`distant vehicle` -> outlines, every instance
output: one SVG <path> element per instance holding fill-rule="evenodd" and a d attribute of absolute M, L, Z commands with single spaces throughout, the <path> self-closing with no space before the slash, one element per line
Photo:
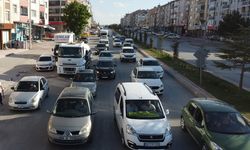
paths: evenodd
<path fill-rule="evenodd" d="M 99 52 L 106 51 L 109 49 L 106 47 L 106 44 L 102 43 L 98 43 L 95 48 L 96 49 L 96 53 L 99 54 L 101 53 Z"/>
<path fill-rule="evenodd" d="M 89 88 L 89 89 L 94 97 L 95 96 L 96 96 L 97 83 L 96 80 L 96 74 L 94 70 L 92 69 L 86 69 L 82 71 L 80 71 L 75 75 L 71 84 L 71 87 L 85 87 Z"/>
<path fill-rule="evenodd" d="M 136 62 L 136 52 L 133 47 L 123 47 L 121 53 L 120 54 L 120 58 L 121 62 L 126 61 L 131 61 Z"/>
<path fill-rule="evenodd" d="M 100 36 L 104 36 L 103 35 L 108 37 L 109 35 L 109 30 L 102 29 L 101 31 L 100 29 Z"/>
<path fill-rule="evenodd" d="M 58 33 L 54 35 L 54 42 L 56 43 L 53 49 L 52 50 L 56 61 L 57 61 L 59 46 L 61 43 L 73 43 L 75 40 L 75 34 L 73 33 Z"/>
<path fill-rule="evenodd" d="M 99 60 L 97 63 L 95 68 L 96 72 L 98 78 L 108 78 L 115 79 L 116 75 L 115 66 L 116 68 L 116 66 L 112 60 Z"/>
<path fill-rule="evenodd" d="M 109 51 L 101 51 L 99 55 L 99 60 L 113 60 L 113 56 L 111 52 Z"/>
<path fill-rule="evenodd" d="M 163 94 L 164 88 L 163 84 L 156 72 L 150 67 L 137 67 L 133 69 L 131 73 L 131 81 L 134 82 L 141 82 L 147 84 L 155 93 L 160 95 Z"/>
<path fill-rule="evenodd" d="M 42 54 L 44 55 L 40 55 L 40 56 L 36 62 L 36 66 L 35 67 L 37 71 L 53 71 L 56 65 L 56 60 L 55 62 L 54 56 L 50 55 L 48 55 Z"/>
<path fill-rule="evenodd" d="M 130 43 L 124 42 L 122 46 L 123 47 L 132 47 L 133 49 L 133 45 Z"/>
<path fill-rule="evenodd" d="M 11 87 L 12 90 L 14 90 L 14 92 L 12 92 L 9 98 L 8 104 L 10 109 L 17 110 L 33 110 L 41 108 L 41 104 L 43 100 L 47 97 L 49 93 L 49 89 L 48 82 L 46 78 L 42 76 L 25 76 L 27 77 L 23 77 L 18 83 L 16 87 Z"/>
<path fill-rule="evenodd" d="M 182 129 L 186 132 L 186 129 L 191 136 L 200 147 L 203 150 L 249 150 L 250 146 L 250 129 L 249 122 L 232 106 L 222 101 L 214 99 L 200 98 L 191 99 L 186 106 L 183 107 L 181 116 L 181 120 L 180 124 Z"/>
<path fill-rule="evenodd" d="M 102 43 L 106 45 L 107 49 L 109 49 L 109 40 L 107 39 L 101 39 L 100 38 L 99 43 Z"/>
<path fill-rule="evenodd" d="M 181 38 L 180 35 L 174 33 L 170 33 L 166 35 L 163 37 L 170 39 L 180 39 Z"/>
<path fill-rule="evenodd" d="M 48 122 L 48 127 L 47 129 L 49 142 L 57 144 L 66 145 L 74 145 L 83 144 L 87 142 L 92 140 L 92 134 L 94 121 L 93 102 L 93 98 L 91 93 L 88 88 L 72 87 L 66 87 L 61 93 L 58 98 L 55 104 L 53 109 L 50 113 L 51 115 Z"/>
<path fill-rule="evenodd" d="M 127 82 L 125 83 L 119 83 L 116 88 L 114 96 L 114 103 L 113 108 L 114 118 L 119 132 L 121 136 L 121 141 L 123 145 L 131 149 L 167 149 L 171 147 L 173 138 L 172 136 L 170 124 L 165 114 L 169 114 L 169 110 L 165 111 L 158 96 L 152 92 L 152 90 L 146 85 L 143 83 Z"/>
<path fill-rule="evenodd" d="M 113 40 L 113 47 L 121 47 L 122 45 L 122 43 L 120 39 L 117 38 Z"/>
<path fill-rule="evenodd" d="M 129 43 L 133 46 L 131 47 L 134 47 L 134 42 L 132 38 L 126 38 L 124 42 L 125 43 Z"/>
<path fill-rule="evenodd" d="M 124 42 L 126 37 L 124 36 L 120 36 L 119 39 L 120 39 L 123 44 Z"/>
<path fill-rule="evenodd" d="M 81 43 L 65 44 L 61 44 L 59 47 L 58 59 L 57 66 L 57 73 L 60 74 L 74 74 L 81 70 L 85 70 L 85 68 L 88 68 L 91 60 L 91 54 L 90 47 L 86 44 L 83 42 Z"/>
<path fill-rule="evenodd" d="M 99 39 L 103 39 L 108 40 L 108 36 L 104 35 L 103 35 L 99 37 L 101 38 Z"/>
<path fill-rule="evenodd" d="M 163 68 L 162 67 L 156 59 L 151 57 L 146 57 L 148 58 L 141 58 L 138 62 L 138 66 L 147 66 L 152 68 L 157 74 L 160 78 L 163 78 L 164 72 Z"/>

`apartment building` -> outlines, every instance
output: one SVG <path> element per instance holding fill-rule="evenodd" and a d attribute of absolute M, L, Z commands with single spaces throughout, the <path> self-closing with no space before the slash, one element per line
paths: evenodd
<path fill-rule="evenodd" d="M 65 24 L 66 23 L 62 21 L 63 11 L 64 7 L 65 9 L 65 5 L 66 5 L 74 1 L 75 0 L 49 0 L 49 25 L 55 28 L 55 32 L 63 32 L 67 30 Z M 90 13 L 92 14 L 91 3 L 87 0 L 79 0 L 77 1 L 87 6 Z M 93 21 L 93 20 L 92 16 L 88 21 L 88 25 L 87 25 L 86 29 L 90 28 Z"/>

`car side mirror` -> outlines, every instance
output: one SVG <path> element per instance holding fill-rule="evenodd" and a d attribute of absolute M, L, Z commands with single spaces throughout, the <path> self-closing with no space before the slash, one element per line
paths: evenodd
<path fill-rule="evenodd" d="M 91 115 L 96 115 L 98 113 L 96 112 L 92 112 Z"/>
<path fill-rule="evenodd" d="M 14 85 L 12 88 L 11 86 L 11 90 L 15 90 L 15 89 Z"/>
<path fill-rule="evenodd" d="M 166 109 L 165 111 L 166 115 L 169 115 L 170 111 L 169 113 L 169 109 Z"/>
<path fill-rule="evenodd" d="M 44 90 L 46 89 L 42 86 L 41 85 L 40 90 Z"/>

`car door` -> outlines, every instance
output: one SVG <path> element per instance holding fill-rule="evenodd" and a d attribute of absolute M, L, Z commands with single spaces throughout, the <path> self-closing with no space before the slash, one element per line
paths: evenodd
<path fill-rule="evenodd" d="M 190 102 L 186 107 L 184 110 L 183 116 L 182 116 L 185 122 L 186 129 L 191 132 L 191 129 L 194 124 L 194 120 L 193 116 L 197 107 L 194 103 Z"/>
<path fill-rule="evenodd" d="M 48 81 L 44 78 L 41 78 L 42 83 L 43 87 L 42 85 L 43 89 L 43 94 L 42 92 L 43 96 L 43 100 L 45 98 L 48 93 L 49 89 L 48 85 Z"/>
<path fill-rule="evenodd" d="M 121 134 L 123 130 L 122 131 L 124 120 L 124 100 L 122 96 L 121 97 L 119 102 L 119 106 L 117 110 L 117 122 L 118 128 L 120 131 Z"/>
<path fill-rule="evenodd" d="M 198 107 L 197 107 L 194 114 L 194 124 L 191 129 L 192 134 L 193 136 L 200 145 L 201 145 L 205 144 L 203 142 L 204 137 L 203 139 L 204 134 L 205 136 L 204 125 L 204 119 L 201 109 Z"/>

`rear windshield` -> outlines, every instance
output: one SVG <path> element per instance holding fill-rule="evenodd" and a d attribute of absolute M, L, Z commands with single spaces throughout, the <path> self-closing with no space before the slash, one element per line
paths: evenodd
<path fill-rule="evenodd" d="M 134 49 L 123 49 L 123 53 L 134 53 Z"/>

